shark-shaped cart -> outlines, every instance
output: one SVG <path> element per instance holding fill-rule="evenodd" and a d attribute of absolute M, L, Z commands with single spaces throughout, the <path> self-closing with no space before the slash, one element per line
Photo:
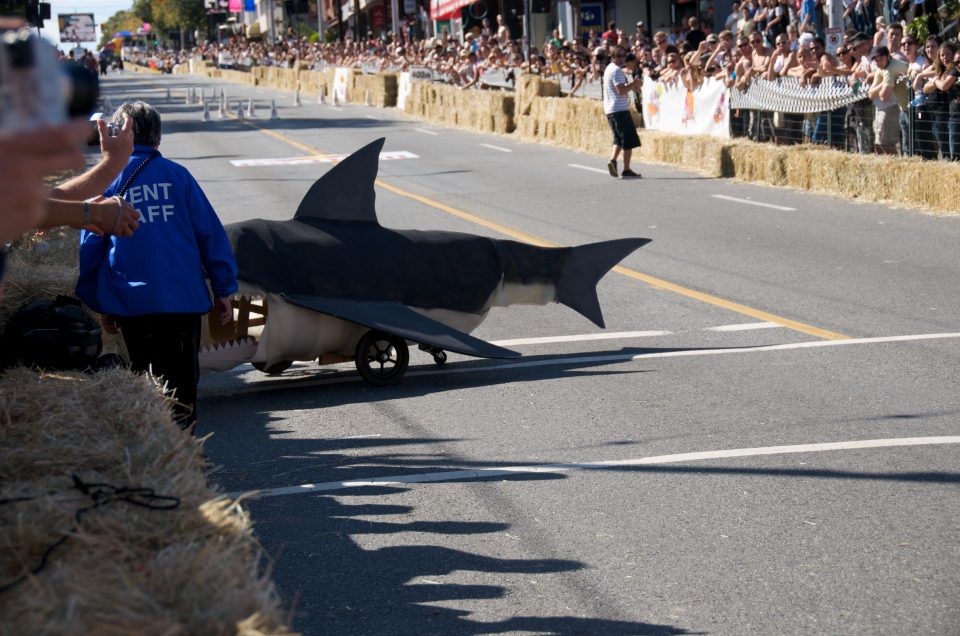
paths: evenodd
<path fill-rule="evenodd" d="M 602 328 L 604 324 L 595 286 L 614 265 L 651 239 L 629 238 L 565 248 L 543 248 L 522 243 L 454 232 L 386 229 L 377 222 L 374 185 L 384 138 L 367 145 L 333 167 L 309 189 L 292 219 L 284 221 L 250 220 L 226 226 L 238 263 L 239 290 L 234 301 L 235 321 L 223 329 L 213 319 L 207 320 L 199 362 L 203 371 L 225 371 L 247 362 L 269 374 L 283 373 L 294 361 L 317 360 L 320 365 L 354 361 L 361 378 L 376 386 L 400 382 L 409 364 L 408 341 L 430 353 L 439 366 L 446 362 L 446 351 L 484 358 L 516 358 L 521 354 L 468 335 L 483 321 L 491 307 L 558 302 L 567 305 Z"/>

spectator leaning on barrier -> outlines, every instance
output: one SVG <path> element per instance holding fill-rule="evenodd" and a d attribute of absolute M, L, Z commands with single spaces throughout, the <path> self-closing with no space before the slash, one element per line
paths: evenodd
<path fill-rule="evenodd" d="M 640 174 L 630 170 L 631 150 L 640 146 L 640 140 L 629 109 L 628 94 L 631 90 L 636 91 L 640 89 L 642 80 L 638 77 L 628 83 L 620 65 L 626 62 L 626 51 L 619 46 L 614 49 L 614 57 L 604 70 L 602 86 L 603 92 L 603 108 L 613 137 L 611 158 L 607 166 L 611 177 L 639 178 Z M 618 175 L 617 161 L 622 149 L 623 153 L 623 171 Z"/>
<path fill-rule="evenodd" d="M 893 58 L 888 47 L 884 46 L 873 47 L 870 57 L 877 67 L 868 90 L 868 95 L 875 105 L 876 111 L 874 129 L 876 151 L 881 154 L 895 154 L 897 141 L 900 136 L 900 112 L 907 107 L 907 93 L 906 84 L 897 80 L 907 74 L 908 66 L 905 62 Z"/>
<path fill-rule="evenodd" d="M 960 103 L 960 85 L 957 81 L 960 76 L 956 63 L 956 59 L 960 48 L 955 41 L 943 42 L 939 47 L 933 64 L 920 75 L 926 80 L 922 90 L 927 97 L 925 109 L 932 114 L 933 133 L 943 159 L 960 160 Z"/>
<path fill-rule="evenodd" d="M 914 108 L 914 137 L 913 144 L 915 153 L 926 159 L 937 159 L 939 155 L 939 146 L 934 124 L 934 114 L 932 106 L 927 104 L 929 96 L 926 86 L 936 74 L 936 66 L 942 41 L 938 35 L 934 34 L 927 37 L 924 43 L 924 55 L 926 62 L 920 71 L 915 75 L 913 85 L 915 99 L 911 104 Z"/>
<path fill-rule="evenodd" d="M 139 209 L 141 226 L 131 238 L 104 237 L 92 232 L 81 232 L 80 269 L 76 295 L 101 315 L 105 331 L 122 333 L 135 372 L 149 371 L 166 379 L 167 385 L 176 392 L 175 412 L 184 428 L 196 422 L 196 393 L 199 376 L 198 355 L 202 316 L 214 306 L 221 325 L 233 320 L 230 296 L 237 291 L 237 267 L 226 233 L 200 186 L 184 167 L 160 156 L 161 122 L 159 113 L 145 102 L 122 105 L 113 116 L 116 123 L 124 116 L 132 119 L 135 147 L 128 165 L 103 195 L 121 194 Z M 210 279 L 215 300 L 212 304 L 206 278 Z"/>
<path fill-rule="evenodd" d="M 848 124 L 854 131 L 856 135 L 858 153 L 867 154 L 874 152 L 874 116 L 875 110 L 870 98 L 866 97 L 850 105 L 848 112 Z M 872 48 L 871 43 L 871 38 L 864 33 L 858 32 L 850 39 L 850 46 L 856 61 L 852 72 L 849 77 L 849 83 L 854 90 L 860 90 L 861 86 L 868 87 L 871 83 L 873 70 L 868 55 Z"/>

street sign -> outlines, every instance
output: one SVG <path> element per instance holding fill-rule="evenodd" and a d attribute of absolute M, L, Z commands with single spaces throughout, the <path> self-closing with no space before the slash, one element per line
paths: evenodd
<path fill-rule="evenodd" d="M 831 54 L 835 54 L 838 48 L 842 43 L 842 27 L 830 27 L 825 30 L 825 35 L 826 51 Z"/>

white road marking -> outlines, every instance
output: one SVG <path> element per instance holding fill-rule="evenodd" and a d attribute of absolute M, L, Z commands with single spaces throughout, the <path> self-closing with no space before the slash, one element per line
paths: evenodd
<path fill-rule="evenodd" d="M 752 323 L 718 326 L 705 329 L 708 331 L 727 332 L 752 330 L 776 328 L 782 328 L 783 325 L 773 322 L 759 322 L 757 323 Z"/>
<path fill-rule="evenodd" d="M 364 116 L 368 119 L 379 121 L 381 121 L 381 119 L 382 118 L 371 115 L 366 115 Z"/>
<path fill-rule="evenodd" d="M 510 149 L 501 147 L 484 143 L 478 143 L 479 146 L 507 153 L 511 153 L 513 151 Z"/>
<path fill-rule="evenodd" d="M 335 106 L 329 106 L 328 108 L 332 110 L 339 111 L 343 111 L 343 108 Z"/>
<path fill-rule="evenodd" d="M 420 128 L 414 128 L 415 131 L 420 132 L 424 134 L 435 136 L 439 136 L 439 133 L 432 131 Z"/>
<path fill-rule="evenodd" d="M 591 356 L 551 357 L 543 359 L 485 365 L 416 370 L 408 371 L 405 377 L 424 377 L 441 374 L 474 373 L 549 366 L 603 364 L 658 358 L 689 357 L 715 355 L 760 353 L 801 349 L 807 349 L 946 339 L 960 339 L 960 332 L 910 335 L 839 340 L 820 340 L 774 345 L 711 349 L 678 350 L 638 354 L 611 354 Z M 243 389 L 244 394 L 285 389 L 339 384 L 362 381 L 358 375 L 339 375 L 335 377 L 304 381 L 274 381 L 251 385 Z"/>
<path fill-rule="evenodd" d="M 673 332 L 667 331 L 634 331 L 632 332 L 623 332 L 601 333 L 546 337 L 539 337 L 507 340 L 493 341 L 492 344 L 504 347 L 528 345 L 533 344 L 545 344 L 569 342 L 589 341 L 615 339 L 624 339 L 672 335 Z"/>
<path fill-rule="evenodd" d="M 608 170 L 577 164 L 566 164 L 570 167 L 590 171 L 602 174 L 609 175 Z"/>
<path fill-rule="evenodd" d="M 928 437 L 898 438 L 860 440 L 706 451 L 653 456 L 633 459 L 590 462 L 575 462 L 539 465 L 523 465 L 504 467 L 441 471 L 430 473 L 377 477 L 361 480 L 338 481 L 267 489 L 247 493 L 252 497 L 270 497 L 382 485 L 461 481 L 522 474 L 536 474 L 613 469 L 624 467 L 683 463 L 696 461 L 842 450 L 856 450 L 895 447 L 960 444 L 960 436 L 932 436 Z M 229 493 L 228 497 L 237 498 L 245 493 Z"/>
<path fill-rule="evenodd" d="M 712 197 L 724 200 L 751 205 L 785 211 L 796 211 L 796 208 L 781 206 L 753 201 L 748 199 L 744 199 L 718 194 L 713 194 Z"/>
<path fill-rule="evenodd" d="M 308 165 L 324 163 L 335 163 L 344 160 L 348 155 L 334 155 L 323 155 L 281 158 L 250 159 L 244 160 L 230 160 L 231 164 L 237 167 L 251 167 L 297 165 Z M 380 153 L 379 160 L 384 161 L 402 159 L 414 159 L 420 157 L 408 151 L 388 151 Z"/>

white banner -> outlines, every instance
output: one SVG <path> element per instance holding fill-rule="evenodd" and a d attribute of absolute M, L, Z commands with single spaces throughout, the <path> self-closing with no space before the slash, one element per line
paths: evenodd
<path fill-rule="evenodd" d="M 339 102 L 344 104 L 347 100 L 347 89 L 349 85 L 352 72 L 351 68 L 338 67 L 335 71 L 333 89 L 334 95 Z"/>
<path fill-rule="evenodd" d="M 643 115 L 646 129 L 675 133 L 707 135 L 729 139 L 729 104 L 728 91 L 722 82 L 711 77 L 703 82 L 697 90 L 691 93 L 680 83 L 664 84 L 645 80 L 642 87 Z"/>
<path fill-rule="evenodd" d="M 401 110 L 405 110 L 405 104 L 407 97 L 411 91 L 412 85 L 411 72 L 400 72 L 398 79 L 398 90 L 396 107 Z"/>

